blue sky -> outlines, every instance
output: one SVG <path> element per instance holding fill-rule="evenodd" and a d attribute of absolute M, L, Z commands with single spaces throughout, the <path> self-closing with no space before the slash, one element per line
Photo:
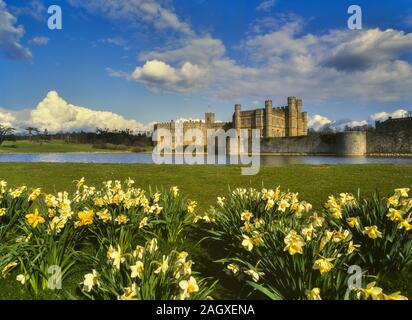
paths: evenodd
<path fill-rule="evenodd" d="M 181 118 L 202 118 L 205 110 L 215 111 L 219 120 L 230 120 L 234 104 L 240 101 L 245 109 L 262 106 L 265 99 L 272 98 L 275 105 L 284 105 L 288 95 L 302 96 L 305 109 L 322 124 L 328 122 L 343 123 L 368 121 L 402 109 L 412 109 L 412 2 L 408 0 L 378 1 L 355 1 L 363 10 L 363 30 L 351 30 L 347 29 L 347 9 L 354 1 L 298 0 L 115 0 L 27 0 L 0 0 L 0 116 L 12 123 L 20 121 L 32 121 L 39 126 L 58 121 L 66 122 L 64 115 L 56 115 L 61 103 L 65 105 L 60 110 L 70 110 L 71 105 L 119 114 L 126 120 L 135 119 L 139 124 Z M 61 5 L 63 15 L 63 30 L 49 30 L 47 26 L 47 7 L 53 4 Z M 59 96 L 52 95 L 35 114 L 30 114 L 51 90 L 57 91 Z M 101 119 L 89 112 L 84 123 L 92 127 L 91 119 Z M 73 115 L 71 119 L 80 119 L 83 115 Z"/>

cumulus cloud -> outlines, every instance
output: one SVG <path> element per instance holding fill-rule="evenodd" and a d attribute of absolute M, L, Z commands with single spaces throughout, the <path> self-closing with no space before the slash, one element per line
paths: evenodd
<path fill-rule="evenodd" d="M 50 38 L 42 36 L 35 36 L 37 37 L 33 37 L 30 41 L 30 43 L 36 45 L 40 46 L 44 46 L 47 45 L 50 40 Z"/>
<path fill-rule="evenodd" d="M 107 128 L 112 130 L 117 129 L 128 129 L 136 131 L 147 131 L 152 129 L 152 124 L 143 124 L 131 119 L 127 119 L 115 113 L 106 111 L 97 111 L 89 108 L 77 106 L 69 103 L 59 96 L 56 91 L 50 91 L 47 95 L 34 109 L 21 112 L 12 112 L 4 109 L 0 109 L 0 123 L 21 128 L 25 126 L 32 126 L 42 130 L 46 129 L 50 132 L 69 131 L 78 131 L 82 130 L 89 131 L 94 131 L 97 127 L 102 128 Z"/>
<path fill-rule="evenodd" d="M 176 68 L 162 61 L 156 60 L 149 60 L 141 67 L 137 67 L 129 78 L 135 81 L 141 82 L 155 89 L 161 87 L 171 90 L 184 93 L 184 92 L 191 91 L 203 85 L 206 71 L 197 65 L 193 64 L 189 62 L 185 62 L 180 68 Z"/>
<path fill-rule="evenodd" d="M 265 0 L 261 2 L 256 9 L 258 11 L 268 11 L 277 4 L 277 0 Z"/>
<path fill-rule="evenodd" d="M 405 117 L 408 113 L 408 111 L 403 109 L 399 109 L 392 112 L 378 112 L 371 115 L 370 118 L 373 121 L 384 121 L 388 119 L 389 117 L 396 118 L 400 118 Z"/>
<path fill-rule="evenodd" d="M 160 30 L 165 29 L 170 29 L 188 35 L 193 33 L 188 23 L 181 21 L 171 8 L 168 8 L 160 4 L 159 1 L 153 0 L 90 0 L 86 1 L 82 0 L 69 0 L 69 2 L 72 6 L 84 8 L 90 12 L 99 12 L 101 13 L 110 19 L 124 21 L 124 20 L 131 21 L 134 23 L 147 23 Z"/>
<path fill-rule="evenodd" d="M 313 115 L 315 116 L 311 116 L 308 120 L 308 128 L 315 129 L 313 130 L 318 131 L 320 130 L 327 125 L 329 125 L 333 122 L 330 119 L 324 116 L 320 115 Z"/>
<path fill-rule="evenodd" d="M 24 60 L 31 59 L 32 55 L 29 49 L 26 48 L 21 45 L 20 41 L 23 36 L 25 32 L 24 27 L 19 25 L 16 26 L 17 19 L 8 10 L 6 4 L 3 0 L 0 0 L 0 56 L 3 56 L 8 59 L 17 60 Z"/>
<path fill-rule="evenodd" d="M 37 0 L 33 0 L 31 1 L 25 1 L 25 5 L 21 4 L 18 6 L 10 6 L 10 9 L 13 14 L 17 16 L 26 15 L 24 16 L 29 16 L 38 21 L 41 21 L 45 16 L 46 11 L 45 7 L 41 1 Z"/>

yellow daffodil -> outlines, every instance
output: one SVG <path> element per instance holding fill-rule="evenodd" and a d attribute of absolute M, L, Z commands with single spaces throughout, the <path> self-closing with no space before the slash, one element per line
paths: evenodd
<path fill-rule="evenodd" d="M 34 189 L 30 194 L 28 198 L 29 201 L 34 201 L 39 197 L 41 193 L 41 189 L 39 188 L 35 189 Z"/>
<path fill-rule="evenodd" d="M 140 259 L 140 260 L 144 258 L 143 257 L 145 249 L 144 247 L 137 245 L 135 251 L 134 249 L 132 256 L 133 254 L 133 257 Z"/>
<path fill-rule="evenodd" d="M 118 300 L 137 300 L 137 293 L 139 290 L 139 289 L 136 284 L 137 283 L 133 283 L 131 286 L 131 287 L 124 288 L 124 294 L 118 297 Z"/>
<path fill-rule="evenodd" d="M 388 218 L 393 221 L 400 221 L 403 219 L 403 215 L 406 213 L 404 211 L 395 209 L 393 208 L 389 208 L 389 213 L 387 215 Z"/>
<path fill-rule="evenodd" d="M 318 288 L 314 288 L 310 290 L 308 290 L 306 291 L 306 295 L 309 300 L 322 300 L 320 294 L 320 289 Z"/>
<path fill-rule="evenodd" d="M 128 217 L 124 214 L 122 214 L 118 216 L 115 220 L 118 224 L 119 225 L 125 224 L 129 221 Z"/>
<path fill-rule="evenodd" d="M 222 207 L 224 206 L 225 197 L 217 197 L 217 204 Z"/>
<path fill-rule="evenodd" d="M 321 258 L 315 261 L 313 267 L 314 270 L 319 270 L 321 274 L 327 273 L 328 272 L 334 268 L 334 266 L 331 262 L 336 259 L 332 258 L 327 258 L 321 257 Z"/>
<path fill-rule="evenodd" d="M 159 265 L 159 267 L 153 272 L 157 274 L 161 273 L 166 273 L 169 267 L 168 260 L 170 259 L 164 255 L 163 255 L 161 264 L 160 262 Z"/>
<path fill-rule="evenodd" d="M 411 221 L 412 223 L 412 218 L 408 218 L 408 219 L 403 220 L 399 223 L 398 228 L 399 229 L 406 229 L 404 230 L 408 231 L 412 230 L 412 226 Z"/>
<path fill-rule="evenodd" d="M 105 209 L 105 210 L 97 212 L 96 214 L 99 218 L 100 219 L 104 222 L 108 222 L 112 220 L 112 217 L 107 209 Z"/>
<path fill-rule="evenodd" d="M 360 289 L 360 292 L 364 294 L 364 299 L 368 299 L 371 298 L 374 300 L 380 300 L 383 298 L 382 293 L 383 295 L 383 291 L 382 288 L 378 287 L 375 287 L 376 283 L 377 282 L 372 282 L 367 285 L 367 288 L 363 289 Z"/>
<path fill-rule="evenodd" d="M 188 213 L 193 214 L 197 206 L 197 202 L 195 201 L 190 201 L 187 207 L 187 209 Z"/>
<path fill-rule="evenodd" d="M 287 200 L 283 199 L 279 202 L 278 206 L 278 210 L 282 212 L 285 212 L 287 208 L 289 208 L 291 205 L 290 204 Z"/>
<path fill-rule="evenodd" d="M 137 261 L 135 265 L 130 266 L 132 272 L 131 274 L 131 278 L 137 278 L 135 277 L 141 278 L 141 276 L 144 270 L 144 266 L 143 262 L 139 261 Z"/>
<path fill-rule="evenodd" d="M 92 273 L 87 274 L 84 276 L 84 280 L 82 283 L 84 292 L 91 292 L 94 286 L 100 286 L 100 283 L 98 279 L 99 275 L 96 270 L 94 270 L 93 268 Z"/>
<path fill-rule="evenodd" d="M 152 253 L 158 250 L 157 240 L 156 238 L 152 238 L 154 239 L 150 240 L 148 249 L 149 253 Z"/>
<path fill-rule="evenodd" d="M 183 291 L 181 294 L 181 300 L 183 300 L 190 297 L 190 294 L 195 293 L 199 291 L 199 288 L 197 282 L 195 278 L 191 276 L 189 279 L 190 280 L 183 280 L 179 282 L 179 286 Z"/>
<path fill-rule="evenodd" d="M 228 265 L 227 268 L 229 270 L 234 274 L 237 274 L 240 270 L 239 266 L 237 264 L 233 263 L 232 263 Z"/>
<path fill-rule="evenodd" d="M 399 204 L 399 195 L 395 195 L 388 198 L 387 203 L 387 207 L 397 207 Z"/>
<path fill-rule="evenodd" d="M 0 217 L 4 216 L 6 213 L 6 208 L 0 208 Z"/>
<path fill-rule="evenodd" d="M 55 231 L 56 233 L 60 233 L 63 228 L 65 227 L 67 220 L 66 218 L 58 217 L 57 216 L 52 219 L 53 220 L 49 223 L 49 227 L 51 231 Z"/>
<path fill-rule="evenodd" d="M 113 265 L 114 266 L 119 270 L 120 270 L 120 266 L 125 260 L 125 259 L 122 254 L 122 252 L 120 246 L 118 246 L 117 251 L 110 245 L 109 249 L 107 253 L 108 258 L 110 259 Z"/>
<path fill-rule="evenodd" d="M 245 211 L 241 213 L 241 220 L 244 221 L 250 221 L 250 219 L 254 216 L 252 212 L 248 211 Z"/>
<path fill-rule="evenodd" d="M 313 227 L 317 228 L 318 227 L 322 227 L 323 224 L 325 219 L 324 218 L 320 216 L 315 212 L 312 217 L 311 215 L 309 218 L 309 219 Z"/>
<path fill-rule="evenodd" d="M 173 186 L 171 189 L 171 191 L 173 198 L 177 198 L 179 194 L 179 190 L 177 186 Z"/>
<path fill-rule="evenodd" d="M 352 228 L 359 227 L 359 222 L 358 217 L 351 217 L 347 219 L 347 224 Z"/>
<path fill-rule="evenodd" d="M 86 211 L 82 211 L 78 212 L 78 221 L 75 222 L 75 226 L 76 228 L 78 227 L 85 226 L 93 224 L 94 211 L 92 210 L 84 210 Z"/>
<path fill-rule="evenodd" d="M 313 226 L 312 224 L 308 226 L 310 227 L 306 227 L 302 229 L 301 234 L 304 236 L 306 241 L 310 241 L 315 235 L 315 231 Z"/>
<path fill-rule="evenodd" d="M 350 241 L 348 245 L 347 254 L 350 254 L 356 251 L 360 246 L 359 244 L 354 244 L 353 241 Z"/>
<path fill-rule="evenodd" d="M 268 199 L 265 207 L 265 210 L 269 210 L 273 208 L 275 204 L 275 201 L 272 199 Z"/>
<path fill-rule="evenodd" d="M 294 230 L 291 230 L 288 235 L 284 238 L 284 242 L 286 246 L 283 251 L 288 251 L 290 255 L 293 255 L 299 253 L 299 254 L 303 254 L 303 246 L 305 246 L 305 242 L 303 238 Z"/>
<path fill-rule="evenodd" d="M 253 239 L 246 235 L 242 235 L 243 237 L 242 245 L 246 250 L 250 252 L 251 251 L 253 250 L 254 244 Z"/>
<path fill-rule="evenodd" d="M 38 224 L 42 224 L 45 223 L 45 219 L 40 215 L 38 209 L 36 208 L 34 212 L 34 213 L 27 214 L 25 217 L 26 217 L 28 223 L 34 228 L 36 228 Z"/>
<path fill-rule="evenodd" d="M 348 230 L 341 230 L 337 231 L 334 231 L 333 233 L 332 240 L 333 242 L 338 243 L 345 240 L 351 236 L 350 231 Z"/>
<path fill-rule="evenodd" d="M 368 235 L 369 238 L 374 239 L 374 240 L 378 238 L 382 238 L 382 233 L 379 231 L 377 226 L 376 225 L 372 225 L 374 226 L 366 227 L 365 228 L 363 232 L 364 234 Z"/>
<path fill-rule="evenodd" d="M 17 266 L 17 262 L 13 261 L 11 262 L 9 262 L 2 270 L 2 274 L 5 275 L 7 273 L 16 266 Z"/>
<path fill-rule="evenodd" d="M 396 292 L 388 295 L 384 295 L 384 299 L 387 300 L 408 300 L 408 298 L 407 297 L 400 294 L 400 292 Z"/>
<path fill-rule="evenodd" d="M 141 229 L 148 225 L 148 217 L 144 217 L 140 222 L 139 225 L 139 229 Z"/>
<path fill-rule="evenodd" d="M 408 192 L 411 190 L 408 188 L 397 188 L 399 189 L 395 189 L 395 194 L 399 196 L 400 197 L 408 197 Z"/>

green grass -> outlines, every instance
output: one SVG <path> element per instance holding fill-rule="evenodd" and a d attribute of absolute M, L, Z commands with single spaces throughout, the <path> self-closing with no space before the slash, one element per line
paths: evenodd
<path fill-rule="evenodd" d="M 23 140 L 19 140 L 17 141 L 5 141 L 0 147 L 0 154 L 3 153 L 59 153 L 82 152 L 88 152 L 92 153 L 101 152 L 114 152 L 111 150 L 106 148 L 104 149 L 95 148 L 90 144 L 84 144 L 68 143 L 62 140 L 54 140 L 39 142 L 35 141 Z"/>
<path fill-rule="evenodd" d="M 257 176 L 241 176 L 239 166 L 192 166 L 129 164 L 125 165 L 101 164 L 73 164 L 3 163 L 0 167 L 0 179 L 8 180 L 10 187 L 25 184 L 32 187 L 40 187 L 47 192 L 53 192 L 65 190 L 74 191 L 73 181 L 85 176 L 87 185 L 99 185 L 103 180 L 133 178 L 138 186 L 145 188 L 152 187 L 167 188 L 176 185 L 190 198 L 198 201 L 201 208 L 205 209 L 214 204 L 217 196 L 225 195 L 230 187 L 275 187 L 279 185 L 283 188 L 299 193 L 301 198 L 310 202 L 319 209 L 329 195 L 344 192 L 356 193 L 359 187 L 366 197 L 376 190 L 385 195 L 391 193 L 396 187 L 412 187 L 412 165 L 321 165 L 317 166 L 305 165 L 263 166 Z M 31 299 L 29 295 L 13 277 L 4 280 L 0 279 L 0 299 Z M 410 285 L 412 281 L 412 275 L 408 275 L 408 279 L 395 277 L 391 283 L 395 289 L 400 289 L 407 295 L 412 296 Z M 74 291 L 82 279 L 82 273 L 78 272 L 68 279 L 64 287 Z M 43 298 L 59 298 L 59 295 L 49 294 Z"/>
<path fill-rule="evenodd" d="M 227 193 L 229 187 L 275 187 L 279 185 L 283 188 L 300 193 L 301 197 L 319 207 L 326 199 L 328 195 L 341 192 L 357 192 L 359 187 L 364 194 L 369 194 L 376 190 L 386 194 L 392 192 L 395 187 L 412 187 L 412 165 L 319 165 L 315 166 L 305 165 L 263 166 L 257 176 L 241 176 L 240 167 L 234 166 L 196 166 L 174 165 L 124 164 L 119 165 L 111 164 L 74 164 L 4 163 L 0 166 L 0 179 L 6 180 L 13 186 L 24 184 L 33 187 L 40 187 L 48 192 L 52 192 L 65 190 L 70 191 L 74 189 L 73 181 L 85 176 L 88 185 L 100 185 L 102 181 L 110 179 L 118 179 L 123 180 L 129 177 L 133 178 L 140 187 L 163 187 L 167 188 L 176 185 L 189 197 L 198 201 L 202 207 L 206 208 L 215 202 L 217 196 Z"/>

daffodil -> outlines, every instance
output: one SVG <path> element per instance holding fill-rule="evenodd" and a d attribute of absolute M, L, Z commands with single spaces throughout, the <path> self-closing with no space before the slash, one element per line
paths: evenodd
<path fill-rule="evenodd" d="M 290 206 L 290 204 L 287 200 L 283 199 L 279 202 L 278 206 L 278 210 L 281 212 L 285 212 L 287 208 L 291 207 Z"/>
<path fill-rule="evenodd" d="M 83 290 L 90 293 L 94 286 L 100 286 L 99 277 L 99 275 L 96 270 L 95 271 L 93 268 L 92 273 L 86 274 L 84 277 L 84 281 L 82 282 L 83 288 Z"/>
<path fill-rule="evenodd" d="M 408 298 L 407 297 L 400 294 L 400 292 L 396 292 L 388 295 L 384 295 L 385 300 L 408 300 Z"/>
<path fill-rule="evenodd" d="M 359 227 L 359 222 L 358 217 L 351 217 L 347 219 L 347 224 L 352 228 Z"/>
<path fill-rule="evenodd" d="M 324 218 L 320 216 L 315 212 L 312 216 L 309 217 L 309 219 L 314 228 L 321 227 L 322 227 L 323 224 L 325 219 Z"/>
<path fill-rule="evenodd" d="M 97 212 L 96 214 L 99 218 L 100 219 L 104 222 L 108 222 L 112 220 L 112 217 L 107 209 L 105 209 L 105 210 Z"/>
<path fill-rule="evenodd" d="M 179 194 L 179 190 L 177 186 L 173 186 L 171 189 L 171 191 L 173 198 L 177 198 Z"/>
<path fill-rule="evenodd" d="M 181 300 L 183 300 L 190 297 L 190 294 L 195 293 L 199 291 L 199 288 L 197 282 L 195 278 L 191 276 L 189 279 L 190 280 L 183 280 L 179 282 L 179 286 L 183 291 L 180 296 L 181 298 Z"/>
<path fill-rule="evenodd" d="M 404 211 L 395 209 L 393 208 L 389 208 L 389 213 L 387 215 L 388 218 L 393 221 L 400 221 L 403 219 L 403 215 L 406 213 Z"/>
<path fill-rule="evenodd" d="M 378 287 L 375 287 L 376 283 L 377 282 L 370 282 L 365 289 L 359 289 L 360 291 L 358 294 L 358 299 L 361 295 L 359 294 L 363 293 L 364 295 L 364 299 L 368 299 L 371 298 L 374 300 L 381 300 L 383 297 L 383 292 L 382 288 Z"/>
<path fill-rule="evenodd" d="M 284 238 L 284 242 L 286 246 L 283 251 L 288 251 L 290 255 L 294 255 L 298 253 L 303 255 L 303 246 L 305 246 L 305 242 L 303 238 L 294 230 L 291 230 L 288 235 Z"/>
<path fill-rule="evenodd" d="M 45 219 L 40 215 L 38 209 L 36 208 L 34 212 L 34 213 L 27 214 L 25 217 L 26 217 L 28 223 L 34 228 L 36 228 L 38 224 L 42 224 L 45 223 Z"/>
<path fill-rule="evenodd" d="M 259 272 L 253 269 L 249 269 L 249 270 L 244 271 L 244 273 L 251 276 L 253 281 L 256 282 L 258 282 L 260 278 L 260 276 L 263 276 L 264 274 L 263 272 Z"/>
<path fill-rule="evenodd" d="M 320 294 L 320 289 L 318 288 L 314 288 L 310 290 L 308 290 L 306 291 L 306 295 L 309 300 L 322 300 Z"/>
<path fill-rule="evenodd" d="M 124 292 L 123 295 L 117 297 L 119 298 L 116 299 L 121 300 L 137 300 L 137 293 L 139 290 L 139 289 L 136 284 L 137 283 L 133 283 L 130 287 L 124 288 Z"/>
<path fill-rule="evenodd" d="M 20 274 L 16 276 L 16 280 L 20 282 L 23 286 L 29 278 L 29 276 L 24 274 Z"/>
<path fill-rule="evenodd" d="M 41 189 L 39 188 L 35 189 L 34 189 L 30 194 L 28 198 L 29 201 L 34 201 L 39 197 L 41 193 Z"/>
<path fill-rule="evenodd" d="M 217 204 L 222 207 L 224 206 L 225 197 L 217 197 Z"/>
<path fill-rule="evenodd" d="M 139 229 L 141 229 L 148 225 L 148 217 L 144 217 L 140 222 L 139 225 Z"/>
<path fill-rule="evenodd" d="M 113 265 L 114 266 L 119 270 L 120 270 L 120 266 L 125 260 L 125 259 L 122 254 L 122 252 L 120 246 L 118 246 L 117 251 L 111 246 L 110 246 L 108 251 L 107 254 L 108 257 L 111 261 Z"/>
<path fill-rule="evenodd" d="M 312 224 L 307 227 L 303 228 L 301 232 L 303 236 L 304 236 L 306 241 L 310 241 L 315 235 L 314 228 Z"/>
<path fill-rule="evenodd" d="M 246 235 L 242 235 L 243 237 L 242 246 L 248 251 L 252 251 L 254 246 L 254 244 L 253 239 Z"/>
<path fill-rule="evenodd" d="M 347 254 L 350 254 L 357 250 L 360 246 L 359 244 L 354 244 L 353 241 L 350 241 L 348 245 Z"/>
<path fill-rule="evenodd" d="M 365 228 L 363 232 L 364 234 L 368 235 L 368 237 L 374 240 L 378 238 L 382 238 L 382 233 L 379 231 L 377 226 L 376 225 L 372 225 L 374 226 L 366 227 Z"/>
<path fill-rule="evenodd" d="M 395 189 L 395 194 L 399 196 L 400 197 L 408 197 L 408 192 L 411 190 L 408 188 L 397 188 L 399 189 Z"/>
<path fill-rule="evenodd" d="M 405 229 L 407 231 L 412 230 L 412 226 L 411 221 L 412 223 L 412 218 L 408 218 L 408 219 L 403 220 L 399 223 L 398 228 L 399 229 Z"/>
<path fill-rule="evenodd" d="M 150 240 L 148 249 L 149 253 L 152 253 L 158 250 L 157 240 L 156 238 L 152 238 L 154 239 Z"/>
<path fill-rule="evenodd" d="M 0 208 L 0 217 L 4 216 L 6 213 L 6 208 Z"/>
<path fill-rule="evenodd" d="M 232 263 L 228 265 L 227 268 L 229 270 L 234 274 L 237 274 L 240 270 L 239 266 L 237 264 L 233 263 Z"/>
<path fill-rule="evenodd" d="M 118 216 L 115 220 L 119 225 L 125 224 L 129 221 L 128 217 L 124 214 L 122 214 Z"/>
<path fill-rule="evenodd" d="M 140 260 L 144 258 L 143 257 L 145 249 L 144 247 L 138 245 L 137 247 L 136 245 L 136 249 L 133 252 L 133 257 L 140 259 Z"/>
<path fill-rule="evenodd" d="M 49 227 L 51 231 L 55 231 L 56 233 L 60 233 L 63 228 L 65 227 L 67 220 L 68 219 L 61 217 L 57 217 L 57 216 L 52 219 L 53 220 L 49 223 Z"/>
<path fill-rule="evenodd" d="M 253 213 L 249 211 L 245 211 L 241 213 L 241 220 L 244 221 L 251 221 L 249 220 L 253 217 Z"/>
<path fill-rule="evenodd" d="M 11 262 L 9 262 L 2 270 L 2 274 L 5 275 L 7 273 L 16 266 L 17 266 L 17 262 L 13 261 Z"/>
<path fill-rule="evenodd" d="M 187 207 L 187 209 L 188 213 L 192 214 L 192 212 L 193 214 L 197 206 L 197 202 L 195 201 L 190 201 Z"/>
<path fill-rule="evenodd" d="M 331 262 L 336 259 L 332 258 L 327 258 L 321 257 L 321 258 L 315 261 L 313 267 L 314 270 L 319 270 L 321 274 L 327 273 L 328 272 L 334 268 L 334 266 Z"/>
<path fill-rule="evenodd" d="M 92 210 L 84 210 L 86 211 L 82 211 L 78 212 L 78 221 L 75 222 L 75 226 L 76 228 L 93 224 L 94 211 Z"/>
<path fill-rule="evenodd" d="M 159 267 L 153 272 L 157 274 L 161 273 L 166 273 L 169 267 L 168 260 L 170 259 L 164 255 L 163 255 L 161 264 L 160 262 L 159 265 Z"/>
<path fill-rule="evenodd" d="M 143 262 L 139 261 L 137 261 L 135 265 L 130 266 L 132 272 L 131 274 L 131 278 L 137 278 L 135 277 L 141 278 L 141 276 L 144 270 L 144 266 Z"/>
<path fill-rule="evenodd" d="M 275 201 L 272 199 L 268 199 L 265 207 L 265 210 L 269 210 L 273 208 L 275 204 Z"/>
<path fill-rule="evenodd" d="M 387 203 L 387 207 L 397 207 L 399 204 L 399 195 L 396 195 L 395 193 L 395 195 L 388 198 Z"/>

